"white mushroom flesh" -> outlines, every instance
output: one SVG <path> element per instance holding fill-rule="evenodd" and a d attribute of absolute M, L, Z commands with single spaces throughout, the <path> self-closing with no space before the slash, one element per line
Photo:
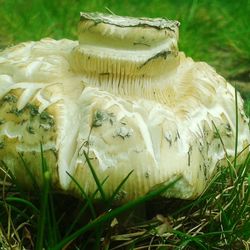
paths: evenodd
<path fill-rule="evenodd" d="M 132 18 L 106 15 L 95 13 L 81 13 L 81 20 L 79 26 L 79 41 L 44 39 L 40 41 L 23 43 L 0 52 L 0 158 L 2 163 L 9 168 L 23 185 L 31 186 L 32 182 L 23 163 L 22 158 L 38 183 L 42 184 L 41 167 L 41 142 L 51 174 L 54 188 L 78 194 L 79 190 L 69 175 L 73 176 L 88 194 L 93 194 L 97 188 L 83 153 L 87 153 L 101 182 L 108 177 L 103 186 L 105 193 L 110 197 L 122 180 L 133 170 L 133 172 L 120 191 L 117 200 L 121 202 L 135 198 L 146 193 L 156 186 L 162 185 L 172 180 L 177 176 L 182 176 L 181 180 L 163 194 L 167 197 L 173 197 L 192 200 L 201 194 L 218 168 L 219 164 L 226 156 L 221 139 L 224 143 L 228 156 L 234 156 L 236 132 L 235 89 L 205 63 L 193 61 L 182 52 L 178 52 L 178 22 L 162 19 Z M 238 153 L 250 144 L 249 124 L 243 110 L 243 101 L 238 93 Z M 244 153 L 250 152 L 248 147 Z"/>

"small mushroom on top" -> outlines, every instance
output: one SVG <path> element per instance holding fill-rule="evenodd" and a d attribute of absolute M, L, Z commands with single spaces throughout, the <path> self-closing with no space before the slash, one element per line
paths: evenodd
<path fill-rule="evenodd" d="M 195 62 L 177 49 L 179 22 L 160 18 L 155 19 L 126 17 L 96 13 L 81 13 L 79 28 L 79 41 L 46 39 L 36 42 L 28 42 L 6 49 L 0 53 L 0 159 L 13 173 L 24 186 L 32 186 L 32 180 L 23 166 L 23 159 L 39 185 L 42 183 L 41 169 L 40 165 L 41 143 L 52 178 L 53 187 L 76 195 L 80 192 L 70 176 L 75 178 L 87 194 L 93 194 L 97 188 L 85 157 L 87 153 L 97 175 L 101 181 L 108 177 L 103 186 L 106 195 L 110 196 L 125 177 L 133 170 L 133 172 L 123 186 L 117 198 L 119 202 L 133 199 L 148 192 L 156 186 L 163 185 L 178 176 L 182 177 L 173 187 L 165 192 L 163 196 L 187 199 L 193 199 L 200 195 L 226 156 L 234 156 L 236 133 L 238 133 L 238 153 L 245 149 L 241 156 L 249 152 L 250 135 L 248 121 L 243 110 L 243 101 L 237 92 L 238 102 L 235 106 L 235 89 L 204 62 Z M 238 129 L 236 132 L 236 106 L 238 110 Z"/>

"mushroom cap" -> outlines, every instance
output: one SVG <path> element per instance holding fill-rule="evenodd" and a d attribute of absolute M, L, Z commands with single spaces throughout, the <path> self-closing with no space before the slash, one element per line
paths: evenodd
<path fill-rule="evenodd" d="M 100 13 L 81 13 L 78 30 L 79 34 L 79 43 L 82 44 L 92 46 L 94 45 L 118 50 L 122 49 L 131 50 L 148 50 L 151 46 L 156 47 L 161 46 L 166 43 L 166 40 L 173 37 L 178 38 L 178 28 L 180 23 L 178 21 L 174 21 L 163 18 L 143 18 L 125 17 Z"/>
<path fill-rule="evenodd" d="M 87 163 L 84 152 L 88 154 L 96 173 L 101 181 L 108 177 L 103 186 L 104 191 L 109 197 L 125 177 L 134 170 L 116 198 L 119 203 L 135 198 L 146 193 L 157 186 L 164 185 L 179 175 L 183 178 L 162 195 L 192 200 L 201 194 L 225 157 L 225 148 L 229 157 L 234 155 L 235 137 L 238 132 L 238 153 L 250 144 L 249 122 L 244 113 L 243 102 L 238 92 L 238 131 L 236 131 L 235 102 L 235 89 L 205 63 L 195 62 L 177 50 L 177 22 L 160 19 L 130 18 L 91 13 L 82 13 L 79 28 L 79 43 L 65 39 L 61 40 L 46 39 L 36 42 L 29 42 L 18 45 L 0 52 L 0 159 L 13 172 L 23 185 L 32 186 L 32 182 L 22 166 L 21 155 L 38 183 L 42 183 L 40 163 L 40 142 L 42 142 L 44 152 L 52 177 L 54 187 L 76 195 L 80 192 L 68 174 L 72 175 L 79 183 L 87 194 L 93 194 L 97 187 Z M 151 47 L 141 45 L 133 47 L 133 43 L 143 35 Z M 170 56 L 158 56 L 166 50 L 171 51 Z M 249 146 L 244 152 L 249 153 Z M 221 138 L 224 143 L 224 149 L 221 143 Z"/>

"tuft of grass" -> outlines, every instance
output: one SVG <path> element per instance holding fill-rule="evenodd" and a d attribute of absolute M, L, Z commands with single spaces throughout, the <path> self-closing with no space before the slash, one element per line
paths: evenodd
<path fill-rule="evenodd" d="M 6 186 L 16 185 L 9 183 L 4 180 L 2 184 L 3 201 L 0 204 L 5 210 L 3 213 L 3 218 L 7 216 L 8 221 L 1 221 L 1 236 L 0 243 L 7 248 L 13 248 L 18 242 L 18 246 L 24 249 L 30 249 L 30 247 L 37 250 L 48 249 L 58 250 L 63 249 L 75 244 L 75 241 L 80 237 L 84 237 L 88 231 L 93 241 L 93 234 L 95 238 L 94 244 L 91 240 L 84 242 L 84 246 L 80 244 L 80 249 L 95 249 L 100 249 L 103 241 L 102 239 L 103 235 L 117 217 L 125 212 L 130 210 L 137 206 L 146 202 L 164 192 L 175 184 L 181 178 L 179 177 L 160 188 L 152 191 L 141 197 L 116 208 L 113 204 L 116 200 L 116 195 L 133 172 L 130 172 L 118 186 L 108 201 L 102 187 L 107 178 L 102 181 L 98 178 L 90 161 L 86 153 L 85 154 L 87 162 L 97 186 L 96 192 L 90 197 L 87 196 L 83 189 L 73 176 L 70 176 L 80 191 L 86 202 L 78 212 L 76 218 L 72 217 L 72 223 L 68 230 L 61 225 L 62 221 L 63 213 L 58 215 L 56 209 L 54 199 L 54 195 L 51 190 L 51 178 L 49 168 L 43 154 L 43 150 L 41 146 L 41 168 L 43 179 L 43 183 L 41 189 L 36 191 L 36 199 L 32 198 L 29 201 L 22 197 L 24 191 L 18 192 L 18 186 L 15 186 L 15 192 L 6 190 Z M 29 235 L 32 235 L 32 246 L 24 243 L 16 232 L 22 227 L 19 225 L 29 225 L 30 228 Z M 103 208 L 98 213 L 94 201 L 95 197 L 98 192 L 102 194 L 102 200 Z M 86 224 L 77 228 L 80 217 L 84 217 L 88 220 Z M 14 233 L 18 236 L 13 245 L 13 239 L 10 239 Z M 21 221 L 17 220 L 20 214 L 24 214 Z M 17 213 L 11 213 L 12 208 Z M 7 233 L 3 230 L 7 227 Z M 25 226 L 22 230 L 28 230 Z M 9 225 L 12 225 L 11 229 Z"/>
<path fill-rule="evenodd" d="M 6 176 L 1 184 L 0 221 L 0 246 L 10 249 L 14 247 L 21 249 L 49 249 L 53 250 L 66 249 L 170 249 L 246 249 L 250 242 L 250 154 L 247 155 L 246 159 L 241 165 L 237 164 L 238 156 L 234 159 L 227 159 L 228 167 L 221 167 L 219 172 L 212 180 L 203 195 L 196 200 L 183 202 L 178 208 L 178 201 L 171 201 L 174 205 L 174 209 L 170 209 L 168 199 L 153 200 L 160 194 L 177 182 L 179 178 L 165 186 L 151 192 L 137 199 L 120 206 L 114 206 L 115 195 L 133 172 L 127 175 L 117 188 L 109 201 L 99 203 L 95 201 L 95 196 L 101 192 L 101 187 L 105 182 L 107 178 L 101 181 L 95 172 L 87 155 L 85 155 L 98 189 L 91 197 L 87 196 L 79 183 L 71 176 L 73 181 L 79 189 L 85 201 L 54 193 L 50 188 L 50 179 L 49 170 L 42 151 L 41 156 L 41 170 L 43 174 L 43 185 L 36 195 L 28 197 L 28 192 L 23 198 L 23 190 L 19 191 L 14 182 L 7 180 L 11 178 L 5 170 Z M 141 206 L 147 211 L 144 215 Z M 153 214 L 153 218 L 149 217 L 149 213 Z M 63 201 L 63 204 L 55 201 Z"/>

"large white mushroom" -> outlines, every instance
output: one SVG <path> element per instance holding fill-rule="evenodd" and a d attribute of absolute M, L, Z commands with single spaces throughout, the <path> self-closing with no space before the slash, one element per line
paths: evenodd
<path fill-rule="evenodd" d="M 40 143 L 42 142 L 45 157 L 52 175 L 53 187 L 77 194 L 79 190 L 68 174 L 72 175 L 79 183 L 87 194 L 92 194 L 97 188 L 83 153 L 87 153 L 99 178 L 103 180 L 108 176 L 103 188 L 108 197 L 132 169 L 134 171 L 123 186 L 117 198 L 121 201 L 129 200 L 144 194 L 156 186 L 166 183 L 180 174 L 182 179 L 170 190 L 163 194 L 166 196 L 187 199 L 192 199 L 200 195 L 217 169 L 220 161 L 226 157 L 221 141 L 222 138 L 228 156 L 234 156 L 236 132 L 235 89 L 205 63 L 193 61 L 177 48 L 179 22 L 162 19 L 136 18 L 115 16 L 96 13 L 81 13 L 79 28 L 79 41 L 44 39 L 40 41 L 23 43 L 0 52 L 0 158 L 2 163 L 10 169 L 23 185 L 32 185 L 31 179 L 23 166 L 22 157 L 37 182 L 41 184 Z M 238 94 L 238 152 L 242 151 L 250 142 L 248 121 L 243 110 L 243 101 Z"/>

